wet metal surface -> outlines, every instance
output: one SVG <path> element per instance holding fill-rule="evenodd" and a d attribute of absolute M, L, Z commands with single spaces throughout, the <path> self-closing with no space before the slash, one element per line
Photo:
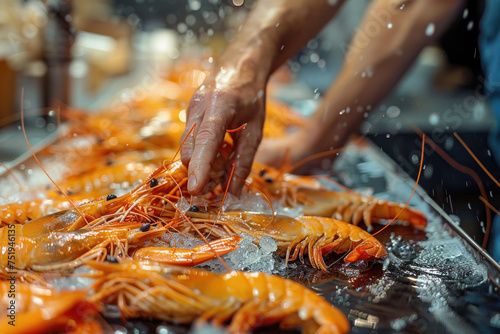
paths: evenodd
<path fill-rule="evenodd" d="M 345 313 L 351 322 L 351 333 L 498 333 L 500 329 L 500 273 L 497 265 L 471 240 L 462 238 L 459 228 L 452 226 L 445 213 L 436 211 L 426 194 L 420 188 L 409 203 L 426 213 L 429 223 L 424 232 L 405 226 L 392 225 L 376 236 L 389 248 L 389 256 L 385 261 L 365 262 L 346 264 L 341 256 L 333 255 L 328 258 L 329 272 L 314 270 L 308 263 L 296 265 L 281 272 L 282 276 L 299 282 L 314 290 Z M 350 146 L 336 163 L 335 168 L 339 179 L 352 188 L 362 191 L 373 191 L 375 196 L 405 203 L 410 196 L 414 183 L 398 170 L 386 157 L 379 154 L 373 146 L 362 147 Z M 207 328 L 199 330 L 151 321 L 130 321 L 126 324 L 110 319 L 115 327 L 125 333 L 222 333 L 221 329 Z M 259 329 L 258 333 L 275 333 L 280 330 L 277 326 Z M 377 231 L 383 226 L 375 223 Z"/>

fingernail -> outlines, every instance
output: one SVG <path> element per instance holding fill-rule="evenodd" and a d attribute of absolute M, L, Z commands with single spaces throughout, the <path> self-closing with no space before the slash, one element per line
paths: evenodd
<path fill-rule="evenodd" d="M 189 177 L 188 180 L 188 186 L 187 184 L 188 191 L 194 190 L 192 189 L 195 188 L 197 184 L 197 179 L 193 172 Z"/>

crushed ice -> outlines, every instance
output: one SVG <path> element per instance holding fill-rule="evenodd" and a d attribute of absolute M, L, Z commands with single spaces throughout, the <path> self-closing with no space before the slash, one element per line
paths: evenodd
<path fill-rule="evenodd" d="M 284 260 L 278 257 L 275 253 L 277 246 L 275 241 L 271 238 L 267 236 L 264 236 L 260 239 L 259 246 L 255 245 L 256 239 L 253 237 L 244 233 L 240 235 L 244 238 L 239 244 L 238 249 L 223 256 L 222 257 L 230 269 L 234 270 L 257 271 L 271 274 L 284 270 Z M 207 267 L 211 270 L 217 272 L 225 272 L 225 269 L 217 258 L 200 265 L 200 267 Z"/>

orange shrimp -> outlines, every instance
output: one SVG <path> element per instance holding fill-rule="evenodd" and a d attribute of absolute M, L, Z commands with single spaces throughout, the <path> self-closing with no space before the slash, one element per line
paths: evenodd
<path fill-rule="evenodd" d="M 48 199 L 40 199 L 38 200 L 24 201 L 11 203 L 0 206 L 0 227 L 10 224 L 23 224 L 30 220 L 31 220 L 59 211 L 70 208 L 71 204 L 66 199 L 62 200 Z"/>
<path fill-rule="evenodd" d="M 299 196 L 304 196 L 303 209 L 304 215 L 311 215 L 327 217 L 331 217 L 357 225 L 363 220 L 369 232 L 373 229 L 372 224 L 372 220 L 389 219 L 394 218 L 401 210 L 403 205 L 369 196 L 365 196 L 352 192 L 343 192 L 327 191 L 306 189 L 302 189 L 298 191 Z M 423 213 L 411 207 L 405 207 L 401 213 L 397 217 L 399 221 L 403 221 L 418 229 L 424 229 L 427 224 L 427 219 Z"/>
<path fill-rule="evenodd" d="M 191 249 L 187 249 L 163 247 L 146 247 L 138 249 L 133 255 L 133 259 L 148 261 L 154 261 L 159 263 L 183 266 L 194 266 L 215 258 L 219 255 L 223 255 L 232 251 L 238 248 L 237 244 L 244 238 L 237 236 L 229 237 L 215 240 L 204 245 L 197 246 Z"/>
<path fill-rule="evenodd" d="M 11 225 L 0 230 L 0 266 L 15 269 L 32 269 L 38 271 L 60 270 L 77 267 L 87 260 L 96 259 L 103 260 L 109 252 L 114 257 L 127 257 L 129 245 L 138 245 L 148 240 L 161 236 L 167 230 L 163 228 L 152 228 L 145 232 L 140 231 L 141 223 L 116 224 L 101 226 L 92 229 L 84 228 L 75 231 L 53 232 L 33 237 L 24 235 L 23 230 L 28 225 Z"/>
<path fill-rule="evenodd" d="M 330 217 L 357 225 L 363 220 L 369 231 L 373 229 L 372 220 L 391 219 L 400 211 L 402 206 L 396 203 L 367 196 L 364 196 L 349 190 L 342 192 L 326 190 L 315 177 L 299 176 L 278 171 L 270 167 L 254 164 L 248 183 L 253 184 L 270 199 L 279 200 L 286 207 L 303 206 L 302 210 L 304 215 L 313 216 Z M 425 228 L 427 220 L 424 214 L 414 208 L 406 207 L 398 217 L 398 220 L 407 222 L 414 227 L 421 229 Z"/>
<path fill-rule="evenodd" d="M 11 281 L 0 281 L 0 332 L 16 334 L 58 332 L 67 333 L 103 333 L 102 322 L 99 318 L 98 310 L 94 304 L 86 300 L 87 291 L 58 292 L 48 287 L 43 287 L 27 283 L 17 282 L 12 286 Z"/>
<path fill-rule="evenodd" d="M 287 262 L 295 260 L 298 256 L 303 261 L 303 255 L 307 252 L 312 266 L 326 271 L 327 267 L 324 261 L 323 257 L 333 252 L 339 254 L 349 252 L 344 259 L 345 262 L 354 262 L 362 260 L 368 261 L 384 257 L 389 254 L 384 245 L 369 233 L 356 226 L 331 218 L 306 216 L 294 218 L 278 215 L 273 216 L 265 214 L 246 212 L 225 212 L 219 215 L 196 212 L 188 212 L 192 222 L 201 230 L 209 231 L 216 236 L 236 235 L 245 233 L 255 237 L 257 244 L 262 236 L 268 236 L 276 241 L 278 248 L 277 254 L 285 257 Z"/>
<path fill-rule="evenodd" d="M 152 317 L 162 320 L 185 324 L 194 322 L 198 325 L 211 321 L 213 325 L 220 326 L 231 320 L 226 330 L 230 333 L 247 333 L 258 327 L 278 323 L 282 328 L 303 327 L 304 333 L 329 333 L 336 334 L 347 333 L 350 329 L 349 322 L 343 313 L 314 292 L 295 282 L 276 276 L 257 272 L 249 273 L 236 271 L 220 274 L 198 269 L 174 267 L 151 263 L 131 261 L 117 264 L 90 262 L 90 267 L 101 272 L 92 286 L 94 293 L 89 298 L 91 302 L 103 305 L 118 305 L 123 317 Z"/>
<path fill-rule="evenodd" d="M 140 185 L 133 190 L 126 194 L 117 198 L 108 196 L 108 198 L 99 200 L 73 208 L 57 212 L 31 221 L 23 226 L 23 235 L 29 237 L 47 234 L 51 232 L 76 230 L 87 225 L 95 225 L 104 224 L 110 221 L 114 221 L 137 220 L 143 213 L 134 214 L 132 210 L 140 205 L 145 206 L 162 201 L 161 196 L 170 195 L 177 195 L 183 192 L 183 187 L 187 181 L 187 169 L 179 160 L 168 165 L 159 167 Z M 162 211 L 164 207 L 160 207 L 156 209 Z"/>
<path fill-rule="evenodd" d="M 152 164 L 147 164 L 136 162 L 128 162 L 130 163 L 102 167 L 97 170 L 92 171 L 67 177 L 64 181 L 60 182 L 58 185 L 68 193 L 73 194 L 77 194 L 82 193 L 86 194 L 88 198 L 99 198 L 113 192 L 112 186 L 127 184 L 131 187 L 136 182 L 143 182 L 155 169 Z"/>
<path fill-rule="evenodd" d="M 270 200 L 280 200 L 284 206 L 293 207 L 300 204 L 302 199 L 298 197 L 298 189 L 306 188 L 317 189 L 327 189 L 313 176 L 301 176 L 287 173 L 259 163 L 254 162 L 249 176 L 246 181 L 252 185 L 267 196 Z"/>

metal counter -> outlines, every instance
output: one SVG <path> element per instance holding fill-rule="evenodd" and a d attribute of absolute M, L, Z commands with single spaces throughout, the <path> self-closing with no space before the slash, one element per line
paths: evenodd
<path fill-rule="evenodd" d="M 328 258 L 329 272 L 312 269 L 310 265 L 297 262 L 278 272 L 281 276 L 295 280 L 311 288 L 345 313 L 351 321 L 353 333 L 498 333 L 500 329 L 500 266 L 455 224 L 451 218 L 429 198 L 423 189 L 418 188 L 409 204 L 425 212 L 429 222 L 424 232 L 411 227 L 393 224 L 376 236 L 389 247 L 389 257 L 383 262 L 344 264 L 342 256 L 333 255 Z M 360 192 L 404 204 L 410 197 L 414 184 L 392 161 L 368 141 L 361 145 L 350 144 L 335 162 L 336 178 L 345 185 Z M 119 319 L 109 318 L 116 333 L 182 333 L 191 332 L 188 328 L 147 320 L 131 321 L 123 325 Z M 18 178 L 29 180 L 29 184 L 48 184 L 47 180 L 29 154 L 17 160 L 11 167 Z M 12 196 L 16 185 L 6 173 L 2 177 L 2 196 Z M 55 174 L 64 169 L 64 163 L 53 161 L 48 169 L 50 173 Z M 257 331 L 263 333 L 273 333 L 279 330 L 276 326 Z M 45 146 L 57 140 L 55 136 L 46 140 Z M 221 332 L 216 329 L 204 329 L 210 332 Z M 383 225 L 375 224 L 377 230 Z"/>

